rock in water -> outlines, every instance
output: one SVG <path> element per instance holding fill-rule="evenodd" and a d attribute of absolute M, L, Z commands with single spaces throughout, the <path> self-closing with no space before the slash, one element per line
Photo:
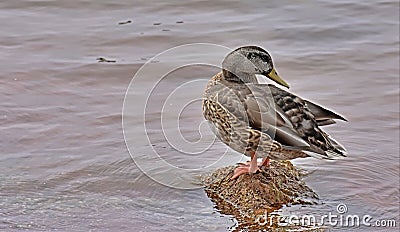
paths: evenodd
<path fill-rule="evenodd" d="M 237 179 L 231 180 L 235 166 L 221 168 L 200 178 L 205 187 L 205 190 L 209 198 L 216 204 L 216 208 L 223 214 L 232 215 L 237 219 L 240 227 L 248 229 L 255 229 L 257 230 L 266 228 L 265 217 L 262 215 L 270 215 L 270 213 L 281 208 L 285 205 L 298 204 L 314 204 L 318 201 L 318 196 L 313 190 L 308 187 L 302 179 L 303 174 L 288 161 L 271 161 L 270 166 L 261 168 L 261 172 L 252 175 L 248 174 L 239 176 Z M 277 222 L 272 222 L 269 226 L 269 230 L 275 228 L 275 231 L 282 231 L 277 228 Z M 321 228 L 307 228 L 313 231 L 322 231 Z"/>

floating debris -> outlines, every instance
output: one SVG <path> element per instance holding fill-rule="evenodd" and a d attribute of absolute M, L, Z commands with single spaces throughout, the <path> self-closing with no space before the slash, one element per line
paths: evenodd
<path fill-rule="evenodd" d="M 154 23 L 152 24 L 157 26 L 163 24 L 160 22 L 155 22 L 157 23 Z"/>
<path fill-rule="evenodd" d="M 310 188 L 305 183 L 302 179 L 303 174 L 288 161 L 271 161 L 270 167 L 262 167 L 260 172 L 250 175 L 246 174 L 242 175 L 235 179 L 231 179 L 235 167 L 233 166 L 222 168 L 201 177 L 201 182 L 205 187 L 205 191 L 209 198 L 216 204 L 216 208 L 222 213 L 228 215 L 232 215 L 237 219 L 240 228 L 254 230 L 283 231 L 278 222 L 271 219 L 271 223 L 260 223 L 260 218 L 264 215 L 271 215 L 284 206 L 297 204 L 304 205 L 317 204 L 318 200 L 317 194 Z M 313 228 L 307 227 L 307 231 L 324 231 L 324 228 Z M 284 229 L 293 229 L 293 227 L 287 227 Z M 269 219 L 264 217 L 263 222 Z M 297 229 L 301 227 L 296 226 Z"/>
<path fill-rule="evenodd" d="M 162 29 L 162 31 L 170 31 L 170 29 Z"/>
<path fill-rule="evenodd" d="M 181 24 L 185 22 L 183 21 L 176 21 L 177 24 Z"/>
<path fill-rule="evenodd" d="M 130 20 L 126 20 L 128 21 L 123 21 L 117 23 L 120 25 L 129 24 L 133 22 Z"/>
<path fill-rule="evenodd" d="M 116 60 L 111 60 L 101 57 L 100 57 L 96 59 L 98 62 L 105 62 L 112 63 L 116 63 Z"/>

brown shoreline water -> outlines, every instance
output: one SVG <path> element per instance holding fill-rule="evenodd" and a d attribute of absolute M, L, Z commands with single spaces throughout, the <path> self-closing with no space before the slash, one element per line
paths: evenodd
<path fill-rule="evenodd" d="M 331 162 L 310 159 L 296 160 L 294 164 L 310 173 L 304 180 L 318 194 L 323 204 L 306 207 L 287 207 L 281 214 L 322 215 L 335 212 L 339 202 L 347 205 L 349 214 L 370 215 L 375 219 L 399 219 L 399 3 L 395 1 L 377 1 L 369 3 L 354 1 L 323 1 L 294 3 L 290 1 L 265 3 L 233 2 L 173 2 L 132 3 L 126 0 L 115 3 L 104 1 L 89 2 L 80 0 L 67 2 L 46 1 L 36 2 L 23 0 L 0 2 L 0 19 L 2 26 L 0 68 L 0 127 L 2 132 L 0 143 L 0 231 L 18 231 L 23 229 L 80 231 L 93 230 L 181 231 L 221 231 L 232 230 L 237 226 L 235 220 L 216 211 L 202 189 L 182 190 L 167 187 L 152 180 L 137 167 L 130 157 L 125 145 L 121 122 L 124 95 L 134 74 L 151 57 L 172 47 L 188 43 L 203 42 L 219 44 L 232 48 L 247 44 L 256 44 L 270 50 L 280 74 L 292 85 L 291 91 L 343 114 L 349 121 L 325 129 L 350 151 L 347 158 Z M 148 109 L 149 131 L 155 150 L 175 165 L 193 168 L 207 164 L 226 151 L 224 144 L 217 142 L 204 155 L 182 155 L 169 146 L 159 132 L 160 104 L 169 96 L 167 90 L 187 81 L 210 78 L 215 69 L 190 67 L 167 76 Z M 198 101 L 183 112 L 181 128 L 186 139 L 195 141 L 199 137 L 198 124 L 203 121 Z M 239 161 L 240 155 L 228 150 L 224 160 L 231 165 Z M 357 228 L 332 228 L 333 231 L 376 231 L 375 228 L 361 227 Z M 151 153 L 153 148 L 138 142 L 134 152 Z M 140 127 L 142 111 L 133 113 L 132 128 Z M 177 176 L 155 166 L 154 173 L 172 178 Z M 200 83 L 197 88 L 186 90 L 188 95 L 201 95 Z M 194 176 L 179 177 L 182 183 L 196 182 Z M 155 76 L 141 81 L 142 86 L 154 84 Z M 117 61 L 113 63 L 97 62 L 99 57 Z M 171 63 L 197 54 L 183 54 Z M 133 23 L 121 25 L 117 23 L 128 20 Z M 176 102 L 186 100 L 183 94 Z M 138 141 L 145 135 L 139 132 Z M 398 227 L 384 229 L 397 231 Z"/>

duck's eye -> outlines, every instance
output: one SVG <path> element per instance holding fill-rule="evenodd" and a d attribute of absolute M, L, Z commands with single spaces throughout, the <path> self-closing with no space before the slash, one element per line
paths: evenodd
<path fill-rule="evenodd" d="M 262 60 L 266 62 L 268 61 L 268 57 L 264 54 L 262 54 L 260 55 L 261 59 Z"/>
<path fill-rule="evenodd" d="M 254 53 L 248 53 L 247 55 L 247 59 L 252 60 L 253 60 L 258 57 L 258 54 Z"/>

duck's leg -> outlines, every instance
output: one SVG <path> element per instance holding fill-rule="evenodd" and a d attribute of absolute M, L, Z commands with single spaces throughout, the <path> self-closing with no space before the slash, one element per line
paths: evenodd
<path fill-rule="evenodd" d="M 263 158 L 262 162 L 260 162 L 258 163 L 258 167 L 263 167 L 261 166 L 269 167 L 270 165 L 270 159 L 268 158 Z M 248 166 L 250 163 L 250 161 L 246 161 L 246 163 L 240 163 L 237 165 L 244 166 Z"/>
<path fill-rule="evenodd" d="M 250 174 L 255 173 L 260 170 L 257 163 L 257 156 L 255 152 L 252 152 L 251 155 L 251 161 L 247 164 L 239 164 L 239 166 L 234 170 L 234 174 L 231 178 L 231 179 L 235 179 L 241 175 L 243 174 L 250 173 Z"/>
<path fill-rule="evenodd" d="M 259 164 L 260 167 L 263 166 L 269 167 L 270 165 L 270 159 L 268 158 L 264 158 L 260 165 Z"/>

